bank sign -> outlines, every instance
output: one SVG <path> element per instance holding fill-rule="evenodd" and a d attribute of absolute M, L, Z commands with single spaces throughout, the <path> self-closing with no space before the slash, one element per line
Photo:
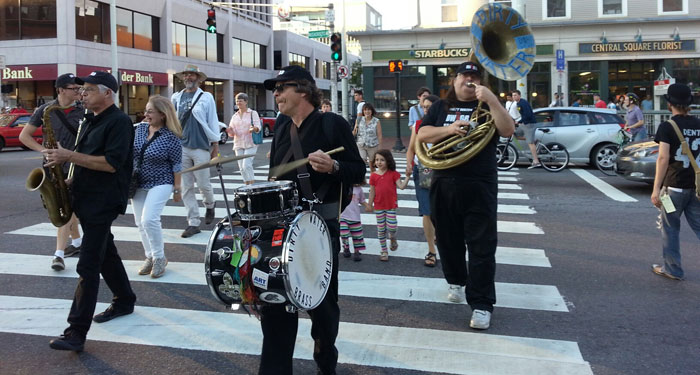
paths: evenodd
<path fill-rule="evenodd" d="M 667 41 L 630 42 L 592 43 L 579 43 L 579 54 L 617 53 L 633 53 L 656 52 L 696 51 L 695 40 L 689 40 L 677 41 L 669 40 Z"/>

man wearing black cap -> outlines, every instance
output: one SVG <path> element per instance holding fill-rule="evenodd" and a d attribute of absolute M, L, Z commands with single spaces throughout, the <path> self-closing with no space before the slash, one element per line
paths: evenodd
<path fill-rule="evenodd" d="M 75 150 L 71 151 L 60 146 L 56 149 L 43 150 L 49 166 L 66 162 L 76 164 L 72 181 L 73 209 L 80 221 L 83 232 L 83 242 L 76 270 L 80 276 L 68 318 L 69 326 L 61 337 L 50 341 L 50 347 L 59 350 L 82 351 L 91 322 L 102 323 L 133 312 L 136 297 L 132 290 L 124 267 L 114 242 L 111 225 L 119 214 L 124 214 L 126 209 L 128 188 L 132 172 L 134 131 L 130 118 L 116 107 L 114 99 L 119 87 L 115 78 L 107 72 L 97 71 L 86 77 L 76 78 L 75 82 L 83 86 L 81 91 L 83 104 L 94 113 L 86 115 Z M 112 303 L 105 311 L 94 316 L 101 274 L 113 294 Z"/>
<path fill-rule="evenodd" d="M 443 170 L 434 170 L 430 192 L 431 215 L 436 231 L 437 243 L 445 277 L 449 285 L 447 299 L 456 303 L 462 302 L 465 294 L 472 311 L 470 326 L 475 329 L 489 329 L 493 307 L 496 302 L 495 285 L 495 256 L 497 241 L 496 213 L 497 207 L 497 172 L 495 156 L 498 136 L 509 137 L 514 133 L 514 122 L 493 92 L 487 87 L 481 85 L 481 67 L 468 61 L 456 69 L 457 74 L 445 99 L 433 103 L 423 121 L 418 133 L 418 140 L 423 143 L 435 143 L 454 135 L 464 136 L 473 128 L 469 121 L 472 113 L 481 100 L 483 109 L 490 110 L 497 131 L 483 149 L 469 160 L 459 165 Z M 465 253 L 468 249 L 470 262 L 467 267 Z M 478 123 L 485 122 L 482 117 Z"/>
<path fill-rule="evenodd" d="M 315 342 L 314 357 L 320 374 L 334 374 L 338 355 L 335 343 L 339 326 L 338 281 L 339 225 L 338 216 L 344 207 L 340 200 L 341 186 L 345 193 L 364 178 L 365 168 L 347 122 L 335 113 L 321 113 L 316 110 L 320 104 L 321 94 L 311 74 L 300 66 L 289 66 L 282 69 L 277 77 L 264 81 L 266 90 L 273 90 L 281 114 L 276 120 L 274 137 L 271 148 L 270 168 L 308 156 L 309 165 L 276 177 L 277 180 L 295 181 L 300 197 L 310 200 L 319 199 L 312 207 L 325 219 L 331 238 L 333 254 L 333 264 L 331 282 L 326 296 L 318 307 L 308 311 L 312 322 L 311 334 Z M 261 309 L 261 324 L 264 337 L 259 374 L 292 374 L 292 360 L 298 324 L 298 314 L 286 312 L 284 305 L 268 305 Z M 323 152 L 344 146 L 344 151 L 334 154 L 333 158 Z M 308 203 L 302 200 L 305 209 L 309 209 Z"/>
<path fill-rule="evenodd" d="M 57 93 L 57 99 L 40 106 L 32 115 L 29 121 L 22 131 L 19 137 L 20 141 L 27 147 L 40 152 L 45 149 L 44 145 L 38 143 L 32 136 L 38 127 L 43 126 L 43 117 L 45 109 L 56 104 L 64 109 L 52 110 L 49 116 L 55 140 L 66 149 L 73 150 L 80 121 L 84 118 L 84 111 L 79 101 L 80 97 L 79 91 L 80 87 L 75 81 L 75 74 L 68 73 L 57 77 L 55 85 Z M 77 254 L 80 250 L 82 242 L 78 228 L 79 222 L 74 214 L 69 222 L 57 229 L 57 237 L 56 248 L 51 266 L 56 271 L 61 271 L 65 269 L 64 257 L 69 257 Z M 69 163 L 65 163 L 63 167 L 64 176 L 68 176 Z M 71 244 L 67 245 L 69 235 L 72 239 Z M 44 138 L 44 143 L 48 140 Z M 52 175 L 47 172 L 47 176 Z"/>
<path fill-rule="evenodd" d="M 669 86 L 665 98 L 672 113 L 671 119 L 660 124 L 654 139 L 659 145 L 659 149 L 654 184 L 651 201 L 660 211 L 663 256 L 664 264 L 652 264 L 652 271 L 657 274 L 675 280 L 682 280 L 684 276 L 681 260 L 679 236 L 681 215 L 685 213 L 687 222 L 696 235 L 700 240 L 700 199 L 698 181 L 693 164 L 681 146 L 681 142 L 670 121 L 675 122 L 696 162 L 700 164 L 700 119 L 689 115 L 691 104 L 693 100 L 690 88 L 685 85 L 676 83 Z"/>

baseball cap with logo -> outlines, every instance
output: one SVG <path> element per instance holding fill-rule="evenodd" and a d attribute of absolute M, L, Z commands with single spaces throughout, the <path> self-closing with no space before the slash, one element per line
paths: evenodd
<path fill-rule="evenodd" d="M 71 73 L 67 73 L 67 74 L 60 75 L 56 80 L 55 87 L 58 88 L 64 88 L 70 84 L 74 84 L 76 83 L 75 79 L 77 79 L 75 75 Z"/>
<path fill-rule="evenodd" d="M 474 63 L 470 62 L 465 62 L 461 64 L 457 67 L 456 73 L 458 74 L 471 73 L 481 76 L 481 72 L 478 65 Z"/>
<path fill-rule="evenodd" d="M 81 85 L 85 83 L 97 84 L 101 84 L 112 90 L 113 93 L 117 93 L 119 88 L 119 84 L 112 74 L 102 71 L 93 71 L 89 76 L 83 77 L 75 77 L 75 83 Z"/>
<path fill-rule="evenodd" d="M 280 70 L 275 78 L 268 79 L 264 81 L 264 85 L 265 89 L 269 90 L 273 90 L 276 82 L 285 81 L 295 81 L 304 79 L 309 81 L 315 84 L 315 81 L 310 72 L 302 67 L 295 65 L 285 67 Z"/>

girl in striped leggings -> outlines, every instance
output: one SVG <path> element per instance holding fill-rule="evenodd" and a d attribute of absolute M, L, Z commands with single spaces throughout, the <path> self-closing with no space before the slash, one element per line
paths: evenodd
<path fill-rule="evenodd" d="M 354 251 L 353 258 L 354 261 L 361 261 L 360 251 L 366 250 L 363 235 L 363 231 L 359 206 L 361 204 L 366 206 L 365 197 L 362 188 L 363 183 L 354 185 L 352 200 L 350 203 L 340 215 L 340 234 L 342 242 L 344 257 L 348 258 L 351 256 L 349 239 L 352 235 L 353 247 Z"/>
<path fill-rule="evenodd" d="M 377 229 L 378 237 L 381 247 L 380 261 L 388 261 L 388 256 L 386 240 L 388 230 L 391 243 L 390 248 L 394 252 L 398 247 L 396 236 L 397 229 L 396 210 L 398 208 L 397 201 L 397 188 L 403 189 L 407 186 L 409 179 L 407 176 L 402 180 L 400 175 L 396 170 L 395 162 L 390 151 L 385 149 L 381 149 L 376 152 L 373 162 L 375 170 L 370 177 L 370 190 L 368 207 L 375 210 L 377 222 Z"/>

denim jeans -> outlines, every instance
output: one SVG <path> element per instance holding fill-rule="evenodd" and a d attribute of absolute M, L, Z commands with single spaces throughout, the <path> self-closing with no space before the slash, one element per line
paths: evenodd
<path fill-rule="evenodd" d="M 173 185 L 167 184 L 155 186 L 147 190 L 139 188 L 131 202 L 134 210 L 134 219 L 139 231 L 146 258 L 164 258 L 164 246 L 161 221 L 161 215 L 164 207 L 172 194 Z"/>
<path fill-rule="evenodd" d="M 682 189 L 682 192 L 674 191 L 668 188 L 664 188 L 668 193 L 676 209 L 674 213 L 667 213 L 662 208 L 659 217 L 659 222 L 662 235 L 664 266 L 665 271 L 681 279 L 684 275 L 681 265 L 680 243 L 679 237 L 681 222 L 681 216 L 684 212 L 687 221 L 691 229 L 695 232 L 696 236 L 700 239 L 700 201 L 696 198 L 694 189 Z"/>
<path fill-rule="evenodd" d="M 630 141 L 634 142 L 647 140 L 649 138 L 648 135 L 647 131 L 645 127 L 642 127 L 641 130 L 634 134 L 633 133 L 632 140 Z"/>

